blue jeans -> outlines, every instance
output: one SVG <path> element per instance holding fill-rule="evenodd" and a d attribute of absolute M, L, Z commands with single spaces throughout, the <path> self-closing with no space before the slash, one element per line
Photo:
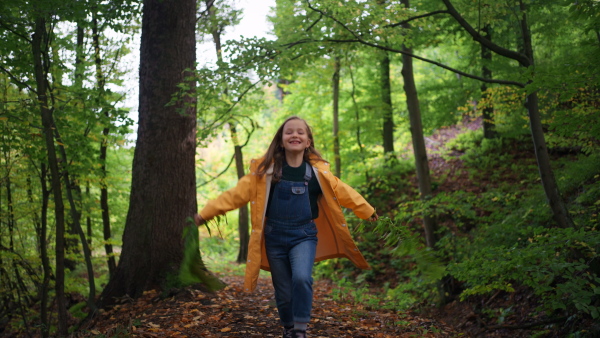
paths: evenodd
<path fill-rule="evenodd" d="M 297 322 L 305 323 L 309 322 L 312 308 L 313 291 L 312 286 L 313 280 L 312 275 L 317 243 L 317 229 L 314 221 L 301 225 L 287 224 L 274 221 L 267 221 L 265 232 L 265 243 L 267 257 L 270 265 L 275 294 L 276 302 L 281 322 L 285 326 L 290 326 Z"/>

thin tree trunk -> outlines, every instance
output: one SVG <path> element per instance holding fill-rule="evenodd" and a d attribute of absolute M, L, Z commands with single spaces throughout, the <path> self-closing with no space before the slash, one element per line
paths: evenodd
<path fill-rule="evenodd" d="M 52 190 L 54 203 L 56 231 L 56 242 L 55 246 L 56 256 L 56 278 L 55 282 L 56 298 L 58 317 L 58 329 L 57 334 L 65 337 L 68 333 L 66 303 L 64 290 L 65 274 L 64 262 L 65 258 L 64 254 L 65 246 L 64 240 L 65 230 L 65 221 L 64 206 L 62 198 L 62 188 L 60 180 L 60 175 L 56 151 L 54 143 L 53 130 L 55 127 L 53 116 L 53 112 L 49 105 L 49 101 L 47 95 L 47 75 L 44 70 L 48 65 L 43 61 L 48 59 L 44 57 L 42 47 L 47 45 L 48 38 L 46 30 L 46 20 L 38 17 L 35 21 L 35 30 L 32 41 L 32 49 L 37 89 L 37 96 L 40 108 L 45 140 L 52 185 Z"/>
<path fill-rule="evenodd" d="M 237 259 L 238 264 L 245 263 L 247 259 L 249 240 L 249 213 L 247 205 L 243 205 L 238 211 L 239 249 Z M 234 153 L 236 168 L 238 179 L 241 179 L 245 174 L 242 148 L 244 147 L 240 145 L 234 121 L 229 121 L 231 136 L 234 146 Z M 219 62 L 223 62 L 222 53 L 221 33 L 222 31 L 221 27 L 215 26 L 210 27 L 217 56 Z M 205 0 L 209 15 L 215 17 L 216 7 L 213 0 Z M 228 95 L 228 90 L 225 88 L 224 94 Z"/>
<path fill-rule="evenodd" d="M 569 215 L 565 204 L 559 191 L 551 166 L 544 136 L 538 104 L 537 92 L 533 92 L 528 95 L 526 105 L 530 122 L 530 128 L 540 175 L 544 190 L 555 221 L 561 227 L 573 227 L 573 222 Z M 442 0 L 449 12 L 455 19 L 475 40 L 484 45 L 496 53 L 517 61 L 522 67 L 534 69 L 534 56 L 529 29 L 526 17 L 526 5 L 521 1 L 520 4 L 522 14 L 521 23 L 521 28 L 524 54 L 503 48 L 486 39 L 480 34 L 458 13 L 449 0 Z M 532 79 L 528 83 L 532 83 Z"/>
<path fill-rule="evenodd" d="M 574 225 L 561 195 L 553 173 L 545 140 L 539 107 L 537 91 L 534 91 L 527 96 L 526 106 L 530 122 L 530 128 L 542 184 L 549 204 L 553 212 L 555 222 L 562 228 L 573 227 Z M 521 21 L 521 26 L 523 38 L 523 43 L 525 54 L 530 62 L 529 68 L 534 68 L 534 56 L 529 26 L 527 21 L 526 6 L 521 0 L 520 3 L 522 16 Z"/>
<path fill-rule="evenodd" d="M 339 130 L 339 105 L 340 83 L 340 73 L 341 63 L 340 59 L 337 55 L 334 59 L 334 71 L 332 79 L 333 105 L 333 146 L 335 169 L 335 175 L 341 178 L 341 158 L 340 153 Z"/>
<path fill-rule="evenodd" d="M 14 215 L 14 203 L 12 195 L 12 188 L 10 164 L 10 160 L 8 152 L 4 150 L 4 161 L 8 167 L 6 175 L 4 179 L 6 190 L 7 212 L 6 223 L 8 228 L 9 244 L 9 248 L 10 252 L 15 252 L 14 241 L 14 230 L 16 226 L 16 221 Z M 27 303 L 27 300 L 23 300 L 22 292 L 23 293 L 27 294 L 27 289 L 24 284 L 15 258 L 10 260 L 14 278 L 14 282 L 9 283 L 11 293 L 16 292 L 17 294 L 16 305 L 19 310 L 19 313 L 22 319 L 26 332 L 30 332 L 30 326 L 27 315 L 24 310 L 25 306 L 23 302 Z M 9 280 L 11 278 L 7 276 Z"/>
<path fill-rule="evenodd" d="M 100 190 L 101 194 L 100 199 L 101 214 L 103 229 L 104 246 L 106 255 L 109 272 L 109 276 L 113 275 L 116 269 L 116 263 L 111 242 L 112 236 L 108 198 L 107 173 L 106 161 L 107 157 L 108 141 L 107 139 L 110 131 L 109 124 L 110 119 L 108 111 L 102 107 L 104 118 L 104 122 L 105 126 L 102 131 L 102 137 L 100 147 L 101 177 Z M 92 41 L 94 48 L 94 58 L 96 70 L 96 86 L 100 97 L 104 96 L 105 86 L 105 79 L 101 65 L 102 61 L 100 51 L 100 47 L 97 18 L 95 12 L 92 19 Z"/>
<path fill-rule="evenodd" d="M 487 103 L 483 109 L 482 113 L 484 138 L 491 139 L 496 137 L 496 133 L 494 119 L 494 108 L 491 102 L 487 99 L 489 96 L 487 84 L 482 81 L 481 87 L 482 99 L 484 99 Z M 481 56 L 483 64 L 482 69 L 482 75 L 484 78 L 491 79 L 493 74 L 487 65 L 492 62 L 492 52 L 488 48 L 481 44 Z M 483 29 L 484 37 L 491 41 L 491 28 L 489 25 L 485 25 Z"/>
<path fill-rule="evenodd" d="M 247 259 L 249 242 L 249 215 L 248 206 L 244 205 L 239 210 L 239 220 L 238 224 L 239 240 L 239 249 L 237 259 L 238 264 L 246 263 Z M 234 152 L 238 179 L 241 179 L 245 174 L 242 147 L 239 142 L 235 125 L 231 123 L 230 124 L 231 133 L 234 146 Z"/>
<path fill-rule="evenodd" d="M 86 218 L 86 236 L 89 248 L 90 247 L 92 247 L 93 241 L 92 242 L 93 231 L 91 215 L 89 211 L 90 210 L 88 210 Z M 90 183 L 86 184 L 86 189 L 85 194 L 87 202 L 88 201 L 92 200 L 91 190 L 89 184 Z"/>
<path fill-rule="evenodd" d="M 49 295 L 49 285 L 52 273 L 47 245 L 47 222 L 50 193 L 47 184 L 47 170 L 46 165 L 42 163 L 40 167 L 40 180 L 42 195 L 41 215 L 39 236 L 40 246 L 40 254 L 42 262 L 43 274 L 43 279 L 40 288 L 40 312 L 42 327 L 41 329 L 43 337 L 49 337 L 49 332 L 50 328 L 47 307 Z"/>
<path fill-rule="evenodd" d="M 414 78 L 412 58 L 406 54 L 402 54 L 402 74 L 404 82 L 404 87 L 409 115 L 413 147 L 420 197 L 423 202 L 430 200 L 432 196 L 431 180 L 426 147 L 424 139 L 420 107 L 417 90 Z M 428 215 L 426 210 L 423 215 L 423 225 L 427 247 L 434 248 L 437 241 L 437 225 L 434 218 Z M 403 44 L 402 48 L 407 54 L 412 54 L 412 49 Z M 405 7 L 409 8 L 409 0 L 401 0 Z M 410 29 L 410 25 L 406 23 L 402 25 L 404 29 Z"/>
<path fill-rule="evenodd" d="M 348 68 L 351 81 L 352 88 L 350 94 L 352 99 L 353 105 L 355 112 L 356 132 L 355 133 L 357 144 L 359 148 L 361 157 L 364 163 L 365 155 L 364 145 L 362 144 L 361 137 L 361 132 L 360 123 L 361 125 L 360 116 L 360 110 L 358 104 L 356 100 L 355 89 L 355 83 L 351 64 Z M 369 181 L 369 177 L 368 170 L 365 170 L 365 179 L 367 183 Z"/>
<path fill-rule="evenodd" d="M 394 152 L 394 125 L 392 104 L 391 95 L 390 68 L 390 59 L 388 53 L 384 51 L 380 62 L 381 106 L 383 113 L 383 143 L 384 153 L 389 153 Z"/>
<path fill-rule="evenodd" d="M 69 201 L 71 218 L 73 223 L 73 228 L 75 232 L 79 237 L 83 251 L 88 277 L 89 291 L 87 304 L 91 311 L 96 311 L 95 298 L 95 281 L 93 269 L 93 265 L 91 259 L 91 251 L 81 225 L 81 213 L 78 207 L 77 202 L 81 203 L 81 189 L 75 180 L 71 180 L 67 169 L 65 169 L 63 173 L 66 189 L 67 200 Z M 59 146 L 59 152 L 61 155 L 63 163 L 69 163 L 65 148 L 62 144 L 63 144 L 57 128 L 54 128 L 55 137 Z"/>

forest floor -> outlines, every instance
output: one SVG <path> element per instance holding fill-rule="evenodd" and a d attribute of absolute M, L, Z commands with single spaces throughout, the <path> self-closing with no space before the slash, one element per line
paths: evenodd
<path fill-rule="evenodd" d="M 224 290 L 213 293 L 203 291 L 199 288 L 189 287 L 165 296 L 150 290 L 138 299 L 121 299 L 119 305 L 100 311 L 80 327 L 72 337 L 281 337 L 282 331 L 279 322 L 270 278 L 262 276 L 254 293 L 243 293 L 243 277 L 232 273 L 223 273 L 218 277 L 228 285 Z M 309 337 L 514 337 L 527 337 L 531 332 L 514 327 L 487 327 L 473 308 L 471 303 L 452 301 L 443 308 L 416 312 L 402 312 L 368 307 L 352 302 L 351 297 L 340 297 L 335 284 L 327 280 L 316 280 L 314 286 L 313 318 L 308 329 Z M 464 132 L 481 128 L 481 119 L 463 121 L 455 126 L 440 129 L 426 138 L 430 169 L 434 180 L 439 183 L 438 191 L 464 190 L 478 193 L 494 182 L 472 182 L 457 153 L 450 159 L 441 153 L 449 151 L 444 147 L 447 141 Z M 526 291 L 508 297 L 496 294 L 485 302 L 505 302 L 497 306 L 519 307 L 513 312 L 523 314 L 536 307 L 529 299 Z M 416 178 L 409 177 L 410 185 L 417 187 Z M 506 322 L 519 323 L 518 317 Z M 529 158 L 533 155 L 521 154 Z"/>
<path fill-rule="evenodd" d="M 280 337 L 282 329 L 279 324 L 270 278 L 261 278 L 257 290 L 252 293 L 243 293 L 243 276 L 233 276 L 220 277 L 228 286 L 223 290 L 213 294 L 190 288 L 166 298 L 151 290 L 136 300 L 128 300 L 106 311 L 102 311 L 79 330 L 77 337 L 276 337 Z M 334 286 L 331 281 L 317 280 L 314 286 L 313 318 L 308 331 L 309 337 L 448 337 L 471 336 L 467 329 L 462 332 L 452 326 L 458 326 L 455 318 L 439 312 L 427 316 L 411 313 L 369 308 L 346 301 L 334 300 L 333 294 Z M 465 121 L 455 126 L 441 129 L 426 138 L 430 167 L 433 177 L 450 172 L 440 189 L 450 191 L 458 187 L 465 188 L 464 184 L 469 181 L 462 169 L 460 161 L 447 161 L 440 156 L 445 143 L 460 133 L 481 128 L 481 119 Z M 455 309 L 457 315 L 464 313 L 464 309 Z M 456 322 L 451 326 L 444 321 Z"/>
<path fill-rule="evenodd" d="M 102 311 L 93 319 L 81 328 L 76 337 L 281 337 L 282 329 L 279 324 L 270 278 L 260 278 L 257 289 L 252 293 L 243 292 L 243 276 L 229 276 L 221 279 L 229 285 L 224 289 L 213 294 L 190 288 L 164 299 L 156 292 L 147 292 L 139 299 L 126 301 L 106 311 Z M 384 338 L 407 337 L 454 337 L 463 336 L 441 321 L 423 318 L 409 313 L 402 313 L 386 310 L 367 309 L 359 305 L 336 301 L 332 297 L 332 283 L 324 280 L 318 280 L 314 285 L 313 317 L 307 333 L 311 337 L 380 337 Z"/>
<path fill-rule="evenodd" d="M 124 299 L 122 303 L 108 310 L 103 311 L 81 327 L 76 336 L 81 337 L 280 337 L 282 332 L 279 322 L 270 278 L 261 278 L 256 291 L 249 293 L 243 292 L 243 276 L 220 276 L 228 286 L 223 290 L 211 294 L 191 287 L 165 298 L 155 291 L 146 292 L 139 300 Z M 412 313 L 369 308 L 347 301 L 334 300 L 334 284 L 326 280 L 317 280 L 314 286 L 313 318 L 308 331 L 309 337 L 380 337 L 384 338 L 407 337 L 448 337 L 471 336 L 467 330 L 461 332 L 440 318 L 452 319 L 440 313 L 425 316 Z M 426 138 L 432 176 L 450 172 L 453 179 L 445 180 L 442 190 L 451 190 L 459 186 L 464 189 L 464 182 L 468 181 L 462 172 L 460 162 L 447 162 L 440 154 L 446 142 L 462 132 L 481 128 L 481 119 L 471 121 L 467 120 L 459 125 L 441 129 Z"/>

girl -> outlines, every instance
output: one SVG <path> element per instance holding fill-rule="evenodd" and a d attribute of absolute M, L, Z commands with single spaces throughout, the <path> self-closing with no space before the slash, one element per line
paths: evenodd
<path fill-rule="evenodd" d="M 309 126 L 303 119 L 292 115 L 279 127 L 265 155 L 260 160 L 252 160 L 250 172 L 239 180 L 236 186 L 208 203 L 195 218 L 198 225 L 217 216 L 250 203 L 252 228 L 245 277 L 244 289 L 248 292 L 255 290 L 260 269 L 271 271 L 277 308 L 284 329 L 283 337 L 306 337 L 306 330 L 312 308 L 312 270 L 314 262 L 337 257 L 347 257 L 358 267 L 364 269 L 370 268 L 351 238 L 341 207 L 350 208 L 360 218 L 375 221 L 379 218 L 373 207 L 359 194 L 332 174 L 328 164 L 314 147 L 313 135 Z"/>

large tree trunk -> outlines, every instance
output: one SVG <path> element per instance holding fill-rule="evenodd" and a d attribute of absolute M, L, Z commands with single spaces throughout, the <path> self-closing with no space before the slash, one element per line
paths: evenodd
<path fill-rule="evenodd" d="M 422 122 L 419 100 L 414 77 L 412 57 L 408 56 L 413 53 L 412 49 L 404 45 L 402 50 L 408 54 L 402 54 L 402 74 L 404 82 L 404 87 L 409 115 L 411 132 L 420 197 L 424 202 L 432 198 L 431 180 L 427 154 L 423 133 Z M 427 247 L 434 248 L 437 241 L 437 225 L 434 218 L 428 215 L 426 210 L 423 215 L 423 225 Z M 409 8 L 409 0 L 401 0 L 405 7 Z M 410 25 L 406 23 L 402 25 L 404 29 L 410 29 Z"/>
<path fill-rule="evenodd" d="M 64 289 L 65 285 L 65 269 L 64 265 L 65 257 L 65 243 L 64 239 L 65 233 L 65 213 L 57 154 L 55 147 L 53 131 L 55 127 L 52 109 L 50 107 L 47 92 L 48 89 L 46 85 L 48 81 L 46 72 L 47 66 L 44 61 L 49 59 L 43 55 L 46 53 L 42 48 L 47 45 L 48 37 L 46 30 L 46 22 L 45 18 L 41 17 L 36 19 L 35 24 L 35 30 L 32 41 L 32 48 L 34 63 L 35 75 L 37 90 L 37 96 L 40 107 L 42 122 L 50 172 L 55 214 L 56 240 L 55 246 L 56 264 L 55 286 L 58 317 L 58 329 L 57 334 L 60 336 L 66 336 L 68 332 L 67 315 Z"/>
<path fill-rule="evenodd" d="M 191 95 L 180 96 L 175 104 L 167 105 L 178 90 L 178 84 L 185 83 L 193 90 L 195 82 L 185 78 L 191 75 L 186 69 L 195 69 L 195 26 L 196 0 L 144 0 L 143 11 L 140 59 L 139 123 L 132 172 L 132 184 L 130 196 L 130 204 L 123 236 L 123 245 L 121 257 L 115 273 L 101 295 L 101 306 L 111 304 L 115 297 L 125 296 L 138 297 L 147 289 L 166 286 L 167 278 L 177 278 L 184 251 L 182 236 L 187 219 L 197 212 L 195 181 L 195 132 L 196 120 L 195 99 Z"/>
<path fill-rule="evenodd" d="M 341 158 L 340 153 L 339 130 L 339 105 L 340 83 L 340 71 L 341 65 L 340 58 L 336 56 L 334 59 L 334 71 L 332 79 L 333 105 L 333 150 L 334 154 L 335 174 L 336 176 L 341 178 Z"/>
<path fill-rule="evenodd" d="M 484 138 L 491 139 L 496 137 L 494 118 L 494 109 L 492 103 L 487 100 L 487 103 L 482 112 Z M 482 68 L 482 76 L 487 79 L 492 79 L 492 72 L 487 65 L 492 62 L 492 52 L 488 48 L 481 44 L 481 56 L 483 65 Z M 491 95 L 487 91 L 488 88 L 486 83 L 482 81 L 481 88 L 482 98 L 485 99 Z M 483 29 L 484 37 L 491 41 L 491 28 L 489 25 L 485 25 Z"/>
<path fill-rule="evenodd" d="M 390 68 L 390 59 L 388 53 L 384 51 L 380 63 L 380 73 L 381 103 L 381 107 L 383 114 L 383 143 L 384 153 L 394 152 L 394 128 L 393 113 L 391 95 Z"/>

